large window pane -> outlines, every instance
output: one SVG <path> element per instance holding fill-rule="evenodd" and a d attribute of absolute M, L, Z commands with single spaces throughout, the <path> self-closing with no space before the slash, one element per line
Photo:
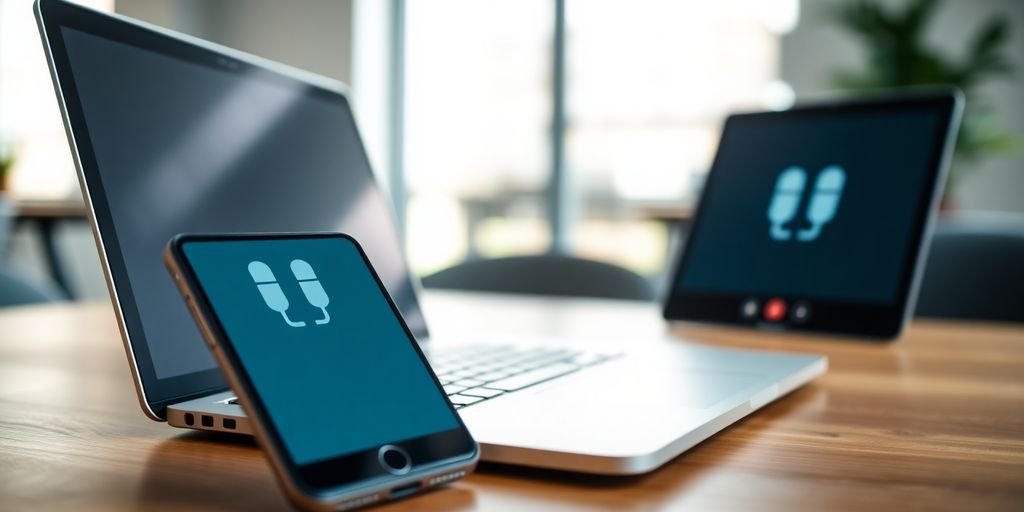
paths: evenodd
<path fill-rule="evenodd" d="M 549 138 L 551 118 L 550 62 L 553 4 L 550 0 L 410 0 L 407 5 L 406 24 L 405 168 L 409 196 L 407 210 L 407 243 L 411 264 L 422 275 L 476 255 L 487 257 L 546 251 L 550 243 L 544 197 L 549 175 Z"/>
<path fill-rule="evenodd" d="M 14 196 L 23 199 L 40 199 L 57 200 L 80 197 L 74 167 L 54 93 L 43 49 L 33 14 L 31 0 L 0 0 L 0 153 L 11 151 L 14 159 L 9 185 Z M 109 11 L 113 5 L 113 0 L 78 0 L 75 2 L 96 9 Z"/>
<path fill-rule="evenodd" d="M 568 129 L 566 134 L 568 165 L 581 208 L 571 244 L 583 256 L 615 262 L 649 275 L 664 269 L 668 234 L 661 223 L 649 216 L 650 206 L 684 206 L 692 202 L 713 157 L 723 116 L 731 110 L 784 106 L 791 96 L 786 85 L 778 81 L 779 33 L 796 23 L 797 0 L 724 0 L 712 2 L 681 2 L 673 0 L 572 0 L 567 5 L 568 46 Z"/>

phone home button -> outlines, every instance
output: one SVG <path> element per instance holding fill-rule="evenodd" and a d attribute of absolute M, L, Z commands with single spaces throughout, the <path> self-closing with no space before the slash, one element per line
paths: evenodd
<path fill-rule="evenodd" d="M 393 445 L 383 445 L 378 452 L 378 458 L 379 462 L 384 469 L 393 474 L 399 475 L 404 474 L 409 472 L 411 468 L 411 462 L 407 453 L 403 450 Z"/>

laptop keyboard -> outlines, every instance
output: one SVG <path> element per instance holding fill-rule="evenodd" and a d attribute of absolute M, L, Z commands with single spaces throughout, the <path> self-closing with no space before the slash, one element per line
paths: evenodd
<path fill-rule="evenodd" d="M 523 348 L 512 346 L 482 345 L 469 345 L 445 350 L 425 352 L 449 399 L 458 410 L 505 394 L 515 392 L 613 359 L 621 355 L 557 348 Z M 237 405 L 237 398 L 233 397 L 220 402 Z"/>
<path fill-rule="evenodd" d="M 573 373 L 581 369 L 608 361 L 619 355 L 580 351 L 561 348 L 524 348 L 512 346 L 480 345 L 471 345 L 433 352 L 427 352 L 427 357 L 453 405 L 458 409 L 470 406 L 498 396 L 522 390 L 534 385 Z"/>

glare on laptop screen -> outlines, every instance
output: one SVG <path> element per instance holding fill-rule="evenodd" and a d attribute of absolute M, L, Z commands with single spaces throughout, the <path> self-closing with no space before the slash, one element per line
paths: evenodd
<path fill-rule="evenodd" d="M 389 208 L 375 183 L 345 98 L 302 82 L 242 67 L 233 70 L 151 51 L 65 27 L 62 31 L 95 157 L 100 180 L 90 180 L 90 193 L 108 204 L 114 238 L 104 236 L 108 254 L 122 259 L 127 282 L 117 282 L 119 295 L 131 291 L 157 380 L 212 369 L 216 366 L 162 263 L 162 251 L 169 238 L 178 232 L 341 231 L 353 235 L 363 246 L 415 332 L 423 327 Z"/>

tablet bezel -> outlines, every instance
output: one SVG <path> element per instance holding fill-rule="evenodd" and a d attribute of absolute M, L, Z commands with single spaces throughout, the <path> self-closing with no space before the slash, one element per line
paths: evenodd
<path fill-rule="evenodd" d="M 723 128 L 723 134 L 690 228 L 690 237 L 697 236 L 707 215 L 704 199 L 721 181 L 720 159 L 732 125 L 747 119 L 834 115 L 850 112 L 890 112 L 903 109 L 932 109 L 940 115 L 937 132 L 929 155 L 928 172 L 910 234 L 912 239 L 903 255 L 896 297 L 890 305 L 876 305 L 856 302 L 824 301 L 809 297 L 693 293 L 684 290 L 678 285 L 691 256 L 685 245 L 676 260 L 663 309 L 663 316 L 670 321 L 695 321 L 753 327 L 769 330 L 803 331 L 845 335 L 883 340 L 895 338 L 901 333 L 913 310 L 939 200 L 942 195 L 963 106 L 963 95 L 958 90 L 945 88 L 874 96 L 853 100 L 799 105 L 788 110 L 734 114 L 728 117 Z M 812 317 L 805 323 L 790 320 L 771 322 L 764 320 L 760 310 L 766 300 L 780 298 L 791 306 L 796 301 L 814 301 Z M 758 301 L 758 313 L 752 318 L 744 318 L 741 312 L 742 304 L 751 297 Z"/>

